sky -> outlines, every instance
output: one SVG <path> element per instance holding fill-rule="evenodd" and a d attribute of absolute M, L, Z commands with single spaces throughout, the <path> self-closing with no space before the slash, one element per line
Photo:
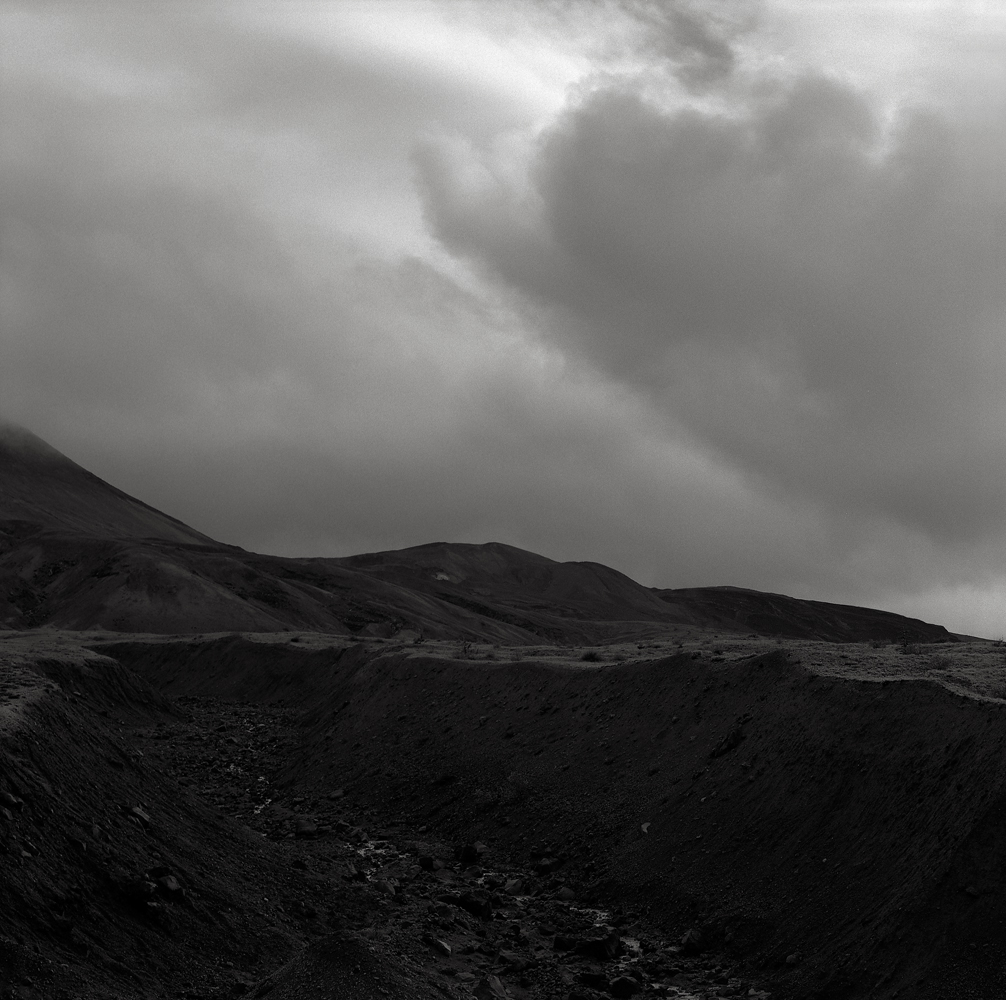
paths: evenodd
<path fill-rule="evenodd" d="M 652 587 L 731 585 L 892 610 L 992 638 L 1006 633 L 1006 7 L 997 0 L 646 0 L 154 2 L 0 2 L 0 417 L 22 424 L 104 479 L 222 541 L 280 555 L 340 555 L 440 541 L 507 542 L 557 559 L 601 561 Z"/>

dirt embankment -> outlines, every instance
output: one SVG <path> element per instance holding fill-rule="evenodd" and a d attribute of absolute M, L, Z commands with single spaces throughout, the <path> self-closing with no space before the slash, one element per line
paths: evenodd
<path fill-rule="evenodd" d="M 383 655 L 368 647 L 300 653 L 294 645 L 263 647 L 236 638 L 174 658 L 164 649 L 146 656 L 120 648 L 120 655 L 173 693 L 202 692 L 253 700 L 279 700 L 304 708 L 305 748 L 286 780 L 303 788 L 345 786 L 361 801 L 434 827 L 448 837 L 486 840 L 517 857 L 556 855 L 577 890 L 644 909 L 675 933 L 700 926 L 707 941 L 774 971 L 778 993 L 795 997 L 926 996 L 1001 996 L 1004 984 L 996 957 L 1003 942 L 1002 888 L 1006 883 L 1003 786 L 1006 775 L 1005 706 L 961 697 L 934 683 L 859 681 L 816 676 L 779 651 L 734 663 L 682 656 L 614 666 L 465 662 L 400 650 Z"/>
<path fill-rule="evenodd" d="M 16 709 L 0 732 L 0 897 L 0 994 L 29 998 L 149 997 L 163 990 L 224 990 L 243 982 L 239 975 L 274 969 L 299 948 L 272 901 L 281 897 L 271 845 L 204 804 L 155 767 L 130 745 L 129 725 L 175 719 L 177 714 L 160 694 L 113 660 L 86 654 L 33 658 L 11 656 L 6 645 L 0 654 L 0 673 L 4 695 Z M 30 678 L 32 697 L 24 696 Z"/>

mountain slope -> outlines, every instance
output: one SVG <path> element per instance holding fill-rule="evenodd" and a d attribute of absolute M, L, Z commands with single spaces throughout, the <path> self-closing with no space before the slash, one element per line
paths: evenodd
<path fill-rule="evenodd" d="M 100 538 L 156 538 L 183 543 L 214 544 L 213 540 L 173 518 L 131 497 L 95 476 L 25 429 L 8 424 L 0 424 L 0 521 L 24 522 L 46 529 L 69 532 L 73 535 Z"/>
<path fill-rule="evenodd" d="M 283 558 L 256 554 L 222 544 L 105 483 L 26 430 L 0 424 L 0 629 L 50 627 L 160 633 L 303 630 L 384 636 L 397 634 L 507 644 L 593 644 L 644 639 L 658 631 L 682 626 L 839 641 L 908 639 L 913 642 L 946 641 L 953 638 L 941 627 L 884 612 L 838 606 L 730 588 L 663 591 L 645 587 L 613 569 L 593 562 L 559 562 L 497 542 L 483 545 L 440 543 L 342 558 Z"/>
<path fill-rule="evenodd" d="M 838 642 L 887 641 L 945 641 L 952 638 L 944 628 L 886 611 L 796 598 L 733 587 L 710 587 L 659 591 L 660 597 L 680 618 L 708 627 L 753 633 Z"/>

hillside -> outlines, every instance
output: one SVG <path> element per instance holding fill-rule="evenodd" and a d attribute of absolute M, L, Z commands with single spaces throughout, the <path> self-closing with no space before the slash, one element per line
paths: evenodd
<path fill-rule="evenodd" d="M 608 567 L 590 562 L 559 562 L 497 542 L 480 545 L 440 543 L 337 559 L 273 557 L 221 544 L 107 484 L 22 428 L 0 428 L 0 628 L 56 628 L 171 633 L 306 630 L 339 634 L 489 641 L 507 644 L 564 643 L 573 645 L 645 640 L 667 627 L 679 625 L 747 633 L 839 641 L 947 642 L 953 637 L 942 627 L 884 612 L 815 602 L 731 588 L 654 590 Z"/>

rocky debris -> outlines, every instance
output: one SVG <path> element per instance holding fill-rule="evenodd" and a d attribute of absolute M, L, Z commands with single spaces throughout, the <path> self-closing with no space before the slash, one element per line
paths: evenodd
<path fill-rule="evenodd" d="M 490 899 L 484 892 L 464 892 L 458 899 L 458 905 L 469 913 L 484 921 L 490 920 L 493 915 L 493 907 Z"/>
<path fill-rule="evenodd" d="M 317 835 L 319 828 L 317 822 L 310 818 L 306 817 L 297 817 L 294 822 L 294 835 L 297 837 L 313 837 Z"/>
<path fill-rule="evenodd" d="M 479 842 L 462 845 L 456 852 L 459 861 L 464 865 L 471 865 L 478 864 L 488 851 L 487 845 Z"/>
<path fill-rule="evenodd" d="M 135 805 L 124 809 L 127 818 L 134 822 L 146 831 L 150 828 L 151 820 L 149 813 L 139 805 Z"/>
<path fill-rule="evenodd" d="M 608 993 L 617 1000 L 625 1000 L 640 991 L 640 984 L 637 980 L 630 976 L 619 976 L 610 982 L 607 989 Z"/>
<path fill-rule="evenodd" d="M 705 940 L 701 931 L 696 928 L 690 928 L 682 937 L 680 941 L 681 948 L 684 954 L 689 955 L 696 955 L 702 952 L 705 947 Z"/>
<path fill-rule="evenodd" d="M 621 954 L 623 947 L 620 934 L 614 927 L 600 928 L 606 932 L 601 935 L 588 937 L 577 942 L 574 949 L 576 953 L 602 962 L 613 960 Z"/>
<path fill-rule="evenodd" d="M 155 893 L 162 898 L 171 901 L 180 901 L 185 898 L 185 889 L 170 867 L 159 865 L 147 870 L 144 875 L 147 882 L 153 884 Z"/>
<path fill-rule="evenodd" d="M 494 975 L 489 975 L 478 982 L 473 991 L 473 996 L 479 1000 L 510 1000 L 511 995 L 498 977 Z"/>
<path fill-rule="evenodd" d="M 22 799 L 5 791 L 0 793 L 0 805 L 14 812 L 19 812 L 23 809 L 24 803 Z"/>
<path fill-rule="evenodd" d="M 541 875 L 547 875 L 553 873 L 563 866 L 563 862 L 561 859 L 554 857 L 543 857 L 534 863 L 533 869 L 536 874 Z"/>
<path fill-rule="evenodd" d="M 275 783 L 276 768 L 295 747 L 294 727 L 282 712 L 271 709 L 190 699 L 184 704 L 192 720 L 138 733 L 137 742 L 147 741 L 146 758 L 188 785 L 188 791 L 247 826 L 279 852 L 292 883 L 282 890 L 283 932 L 306 944 L 333 928 L 349 928 L 378 953 L 405 956 L 419 981 L 432 983 L 441 996 L 498 1000 L 551 1000 L 576 995 L 590 998 L 673 994 L 676 976 L 686 977 L 688 994 L 701 1000 L 742 996 L 736 976 L 717 984 L 723 970 L 708 957 L 639 924 L 639 914 L 606 913 L 579 902 L 580 870 L 566 855 L 569 845 L 542 844 L 529 850 L 526 866 L 513 864 L 474 838 L 452 846 L 439 841 L 431 831 L 357 807 L 350 791 L 338 796 Z M 166 861 L 133 878 L 137 911 L 166 928 L 175 913 L 197 905 L 190 873 L 179 871 Z M 314 834 L 299 833 L 302 820 L 315 825 Z M 561 868 L 567 875 L 561 883 L 554 873 Z"/>
<path fill-rule="evenodd" d="M 452 953 L 452 947 L 441 939 L 433 937 L 432 935 L 426 935 L 424 938 L 425 943 L 436 952 L 445 957 L 450 957 Z"/>
<path fill-rule="evenodd" d="M 715 759 L 737 748 L 745 738 L 744 727 L 751 719 L 751 715 L 745 715 L 739 718 L 727 734 L 723 736 L 710 752 L 710 758 Z"/>

